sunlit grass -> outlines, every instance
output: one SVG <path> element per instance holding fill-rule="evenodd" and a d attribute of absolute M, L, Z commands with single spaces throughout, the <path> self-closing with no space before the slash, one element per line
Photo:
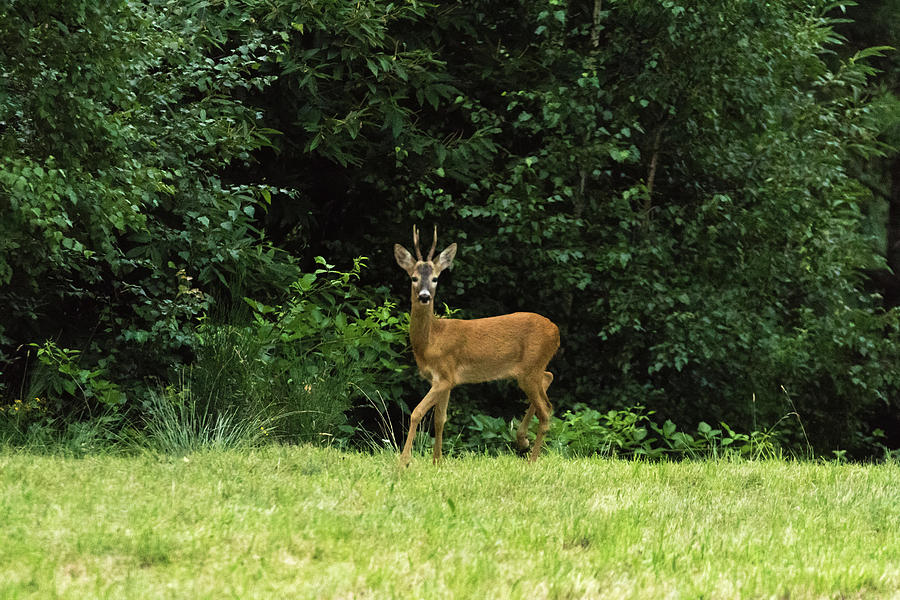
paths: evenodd
<path fill-rule="evenodd" d="M 568 460 L 547 453 L 534 466 L 511 456 L 450 458 L 438 469 L 419 456 L 408 471 L 399 470 L 394 454 L 365 455 L 306 447 L 269 447 L 257 450 L 204 452 L 177 458 L 161 456 L 64 458 L 7 452 L 0 455 L 0 597 L 220 598 L 572 598 L 893 597 L 900 586 L 900 465 L 859 466 L 830 463 L 724 462 L 647 463 L 598 459 Z"/>

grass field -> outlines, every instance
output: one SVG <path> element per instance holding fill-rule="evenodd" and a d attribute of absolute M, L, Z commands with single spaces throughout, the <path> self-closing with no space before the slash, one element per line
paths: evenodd
<path fill-rule="evenodd" d="M 211 452 L 176 458 L 153 456 L 99 456 L 74 459 L 0 451 L 0 597 L 11 598 L 776 598 L 900 597 L 900 466 L 894 464 L 858 466 L 829 463 L 750 462 L 649 463 L 598 459 L 571 460 L 547 454 L 534 466 L 511 456 L 450 458 L 438 469 L 421 456 L 403 473 L 392 454 L 364 455 L 310 447 L 271 447 L 255 451 Z"/>

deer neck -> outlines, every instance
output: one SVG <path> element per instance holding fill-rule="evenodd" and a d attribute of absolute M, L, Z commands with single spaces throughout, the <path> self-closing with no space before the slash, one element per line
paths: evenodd
<path fill-rule="evenodd" d="M 427 304 L 423 304 L 413 297 L 412 306 L 410 316 L 410 339 L 414 354 L 417 358 L 420 358 L 431 341 L 433 325 L 435 318 L 433 311 L 433 300 Z"/>

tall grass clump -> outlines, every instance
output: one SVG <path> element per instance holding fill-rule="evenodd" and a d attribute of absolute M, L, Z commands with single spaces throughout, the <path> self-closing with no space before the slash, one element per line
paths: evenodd
<path fill-rule="evenodd" d="M 181 454 L 203 450 L 222 450 L 246 447 L 257 445 L 268 433 L 267 425 L 271 425 L 270 420 L 260 413 L 255 415 L 242 414 L 238 407 L 230 409 L 216 406 L 212 403 L 194 395 L 187 385 L 176 391 L 171 389 L 151 394 L 147 423 L 139 439 L 143 447 L 170 454 Z"/>

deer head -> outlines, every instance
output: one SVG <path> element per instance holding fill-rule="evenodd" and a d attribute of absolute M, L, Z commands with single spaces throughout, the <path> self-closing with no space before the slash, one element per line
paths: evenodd
<path fill-rule="evenodd" d="M 438 278 L 442 272 L 451 266 L 457 250 L 457 244 L 453 243 L 442 251 L 436 261 L 432 261 L 437 241 L 437 226 L 435 226 L 432 245 L 424 261 L 419 246 L 419 232 L 417 227 L 413 225 L 413 246 L 416 253 L 416 258 L 400 244 L 394 244 L 394 252 L 397 264 L 408 273 L 411 279 L 412 291 L 412 296 L 423 304 L 429 304 L 435 295 Z"/>

